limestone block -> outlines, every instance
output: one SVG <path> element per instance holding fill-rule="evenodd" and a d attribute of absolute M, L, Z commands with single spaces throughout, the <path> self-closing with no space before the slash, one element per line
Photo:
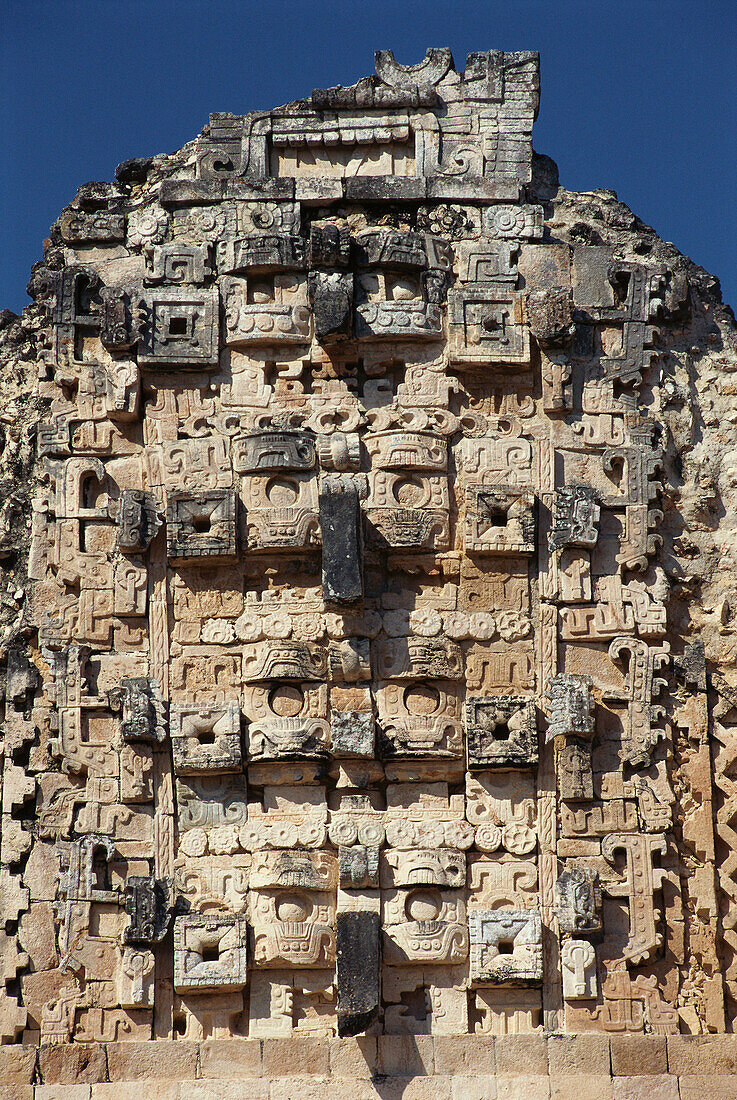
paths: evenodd
<path fill-rule="evenodd" d="M 245 986 L 247 978 L 247 934 L 245 920 L 237 915 L 213 914 L 187 914 L 175 917 L 174 932 L 175 988 L 177 992 L 239 989 Z"/>
<path fill-rule="evenodd" d="M 477 910 L 469 914 L 469 927 L 471 947 L 471 980 L 476 983 L 537 982 L 542 981 L 542 933 L 539 914 L 533 910 L 483 911 Z"/>

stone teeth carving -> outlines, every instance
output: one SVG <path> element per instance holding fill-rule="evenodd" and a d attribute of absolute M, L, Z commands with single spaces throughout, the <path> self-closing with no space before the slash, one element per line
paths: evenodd
<path fill-rule="evenodd" d="M 461 888 L 465 886 L 466 876 L 466 862 L 464 853 L 445 849 L 438 850 L 421 850 L 412 852 L 386 851 L 383 859 L 381 884 L 383 888 L 422 886 L 433 886 L 451 888 Z"/>
<path fill-rule="evenodd" d="M 315 444 L 313 438 L 305 432 L 282 430 L 266 430 L 237 438 L 233 442 L 233 466 L 237 473 L 254 473 L 284 470 L 311 470 L 315 464 Z"/>
<path fill-rule="evenodd" d="M 174 987 L 177 993 L 200 993 L 217 990 L 222 991 L 245 988 L 247 980 L 247 925 L 244 917 L 230 914 L 211 913 L 207 914 L 186 914 L 175 917 L 174 926 Z"/>
<path fill-rule="evenodd" d="M 429 293 L 427 302 L 420 299 L 422 288 L 418 280 L 416 286 L 411 278 L 397 279 L 390 289 L 378 287 L 375 293 L 393 293 L 394 299 L 373 297 L 373 279 L 364 276 L 363 283 L 364 293 L 372 295 L 372 300 L 358 303 L 356 307 L 356 335 L 359 340 L 436 340 L 442 337 L 442 316 L 440 307 L 431 300 Z"/>
<path fill-rule="evenodd" d="M 407 468 L 433 470 L 443 473 L 447 471 L 447 443 L 432 433 L 415 433 L 407 431 L 398 432 L 388 431 L 366 436 L 365 445 L 374 466 L 386 469 L 406 470 Z"/>
<path fill-rule="evenodd" d="M 268 888 L 295 888 L 317 890 L 332 890 L 338 885 L 338 864 L 335 856 L 321 852 L 283 850 L 255 853 L 252 861 L 249 879 L 250 885 L 253 889 Z"/>
<path fill-rule="evenodd" d="M 538 882 L 538 868 L 534 859 L 525 860 L 508 853 L 491 857 L 486 855 L 470 855 L 469 860 L 469 908 L 473 910 L 525 909 L 536 907 L 539 903 Z"/>
<path fill-rule="evenodd" d="M 305 267 L 305 242 L 301 237 L 282 234 L 254 234 L 230 240 L 218 240 L 216 246 L 216 265 L 219 274 L 263 273 L 290 270 L 299 270 Z"/>
<path fill-rule="evenodd" d="M 542 981 L 542 927 L 539 913 L 533 910 L 500 910 L 469 912 L 470 954 L 470 981 L 475 984 L 535 984 Z"/>
<path fill-rule="evenodd" d="M 204 911 L 208 909 L 221 909 L 233 912 L 243 912 L 246 908 L 251 855 L 235 853 L 232 843 L 225 843 L 234 829 L 226 826 L 227 833 L 220 831 L 205 838 L 199 831 L 191 833 L 180 846 L 181 855 L 174 864 L 174 888 L 180 907 L 190 906 L 188 911 Z M 193 851 L 199 851 L 208 845 L 209 838 L 213 840 L 214 846 L 230 848 L 230 855 L 193 855 Z"/>
<path fill-rule="evenodd" d="M 587 486 L 578 485 L 559 488 L 556 492 L 553 527 L 548 538 L 549 550 L 553 552 L 564 547 L 574 547 L 593 548 L 596 544 L 598 536 L 597 526 L 600 516 L 600 509 L 595 490 Z"/>
<path fill-rule="evenodd" d="M 301 681 L 325 679 L 327 674 L 327 655 L 325 649 L 312 643 L 285 640 L 258 644 L 244 647 L 243 656 L 243 680 L 247 682 L 263 680 L 297 680 Z"/>
<path fill-rule="evenodd" d="M 254 971 L 251 978 L 251 990 L 249 1010 L 252 1036 L 256 1038 L 289 1037 L 294 1034 L 320 1038 L 326 1038 L 334 1034 L 336 1025 L 334 977 L 333 970 L 278 970 Z"/>

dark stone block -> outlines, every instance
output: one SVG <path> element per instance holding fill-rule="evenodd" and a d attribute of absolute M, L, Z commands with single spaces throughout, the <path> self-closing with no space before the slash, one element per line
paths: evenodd
<path fill-rule="evenodd" d="M 163 716 L 163 703 L 157 681 L 148 678 L 137 677 L 121 679 L 119 688 L 112 689 L 109 693 L 110 708 L 121 714 L 121 732 L 126 743 L 140 741 L 154 743 L 162 743 L 166 735 Z"/>
<path fill-rule="evenodd" d="M 310 268 L 343 269 L 348 267 L 350 260 L 351 242 L 349 226 L 338 226 L 329 224 L 322 226 L 311 226 L 308 249 L 308 259 Z"/>
<path fill-rule="evenodd" d="M 347 200 L 358 202 L 377 202 L 420 201 L 426 198 L 427 191 L 425 178 L 411 177 L 365 176 L 345 179 L 345 194 Z"/>
<path fill-rule="evenodd" d="M 159 194 L 159 200 L 164 207 L 178 206 L 186 206 L 196 204 L 208 204 L 220 202 L 224 197 L 224 191 L 225 181 L 220 179 L 194 180 L 184 180 L 168 179 L 162 181 Z"/>
<path fill-rule="evenodd" d="M 674 657 L 674 668 L 677 679 L 693 690 L 706 692 L 706 675 L 705 646 L 702 639 L 696 639 L 693 643 L 685 645 L 684 654 Z"/>
<path fill-rule="evenodd" d="M 161 941 L 167 932 L 172 912 L 170 904 L 171 880 L 166 878 L 157 879 L 153 877 L 133 876 L 126 880 L 126 893 L 125 904 L 126 910 L 132 921 L 124 933 L 124 943 L 131 945 L 152 945 Z"/>
<path fill-rule="evenodd" d="M 224 195 L 225 199 L 248 200 L 260 200 L 264 199 L 279 200 L 290 200 L 294 198 L 295 190 L 294 178 L 263 177 L 244 177 L 242 178 L 229 178 L 224 181 Z"/>
<path fill-rule="evenodd" d="M 117 166 L 115 172 L 115 177 L 118 182 L 123 184 L 142 183 L 146 181 L 149 171 L 153 163 L 153 157 L 141 158 L 129 158 Z"/>
<path fill-rule="evenodd" d="M 322 576 L 323 596 L 326 601 L 339 603 L 356 601 L 362 597 L 363 591 L 360 529 L 360 507 L 357 487 L 351 479 L 335 475 L 324 478 L 319 496 L 319 512 L 322 535 Z"/>
<path fill-rule="evenodd" d="M 437 176 L 426 178 L 427 198 L 443 202 L 518 202 L 520 198 L 520 188 L 518 182 L 506 179 L 498 180 L 492 177 L 475 177 L 465 176 L 457 178 Z"/>
<path fill-rule="evenodd" d="M 379 914 L 368 912 L 349 912 L 337 914 L 337 982 L 338 996 L 337 1005 L 338 1033 L 341 1037 L 356 1035 L 366 1031 L 376 1018 L 379 1010 L 380 940 Z"/>
<path fill-rule="evenodd" d="M 353 278 L 351 274 L 311 272 L 309 279 L 309 296 L 312 304 L 316 338 L 322 342 L 326 342 L 343 339 L 350 337 L 352 326 Z"/>

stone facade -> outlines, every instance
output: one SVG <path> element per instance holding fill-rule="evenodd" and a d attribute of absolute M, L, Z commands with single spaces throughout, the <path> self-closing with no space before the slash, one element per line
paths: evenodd
<path fill-rule="evenodd" d="M 228 1046 L 266 1079 L 284 1075 L 276 1050 L 314 1051 L 325 1090 L 333 1072 L 327 1051 L 352 1051 L 337 1077 L 392 1076 L 382 1058 L 424 1074 L 479 1076 L 452 1061 L 519 1044 L 541 1080 L 580 1071 L 548 1063 L 544 1036 L 586 1033 L 554 1050 L 588 1051 L 611 1094 L 611 1052 L 647 1034 L 663 1096 L 671 1096 L 664 1036 L 732 1032 L 737 1014 L 737 933 L 733 766 L 737 703 L 733 519 L 734 331 L 711 278 L 640 223 L 609 191 L 576 196 L 559 188 L 553 163 L 531 151 L 539 85 L 536 53 L 475 52 L 458 73 L 448 50 L 432 50 L 414 67 L 377 52 L 376 76 L 248 117 L 220 114 L 178 154 L 121 164 L 115 184 L 86 184 L 52 228 L 23 319 L 2 315 L 6 439 L 2 459 L 6 689 L 1 838 L 3 936 L 0 1035 L 32 1069 L 17 1095 L 47 1096 L 48 1064 L 71 1066 L 78 1046 L 105 1063 L 83 1082 L 227 1077 Z M 182 1066 L 131 1072 L 126 1048 L 149 1067 L 148 1045 Z M 496 1069 L 455 1096 L 494 1097 Z"/>

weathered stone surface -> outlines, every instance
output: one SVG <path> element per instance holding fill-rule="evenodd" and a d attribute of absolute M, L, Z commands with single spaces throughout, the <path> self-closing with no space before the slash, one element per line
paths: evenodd
<path fill-rule="evenodd" d="M 361 522 L 359 497 L 356 485 L 350 478 L 335 474 L 326 476 L 323 480 L 319 498 L 320 522 L 322 537 L 322 585 L 323 597 L 326 603 L 353 603 L 363 596 L 363 586 L 361 552 Z"/>
<path fill-rule="evenodd" d="M 474 1099 L 516 1096 L 716 1095 L 737 1072 L 734 781 L 736 619 L 728 585 L 737 570 L 733 322 L 712 280 L 604 191 L 580 195 L 560 189 L 553 163 L 531 152 L 539 89 L 537 54 L 478 51 L 458 70 L 446 48 L 409 67 L 380 50 L 374 77 L 246 117 L 221 112 L 179 153 L 123 163 L 114 184 L 85 184 L 52 229 L 24 317 L 0 313 L 6 431 L 0 457 L 4 689 L 0 853 L 0 1038 L 19 1054 L 0 1069 L 16 1092 L 79 1089 L 84 1096 L 220 1097 L 242 1095 Z"/>
<path fill-rule="evenodd" d="M 378 1016 L 380 1008 L 380 923 L 378 914 L 365 912 L 338 913 L 336 952 L 338 1034 L 342 1036 L 355 1035 L 365 1031 Z"/>

